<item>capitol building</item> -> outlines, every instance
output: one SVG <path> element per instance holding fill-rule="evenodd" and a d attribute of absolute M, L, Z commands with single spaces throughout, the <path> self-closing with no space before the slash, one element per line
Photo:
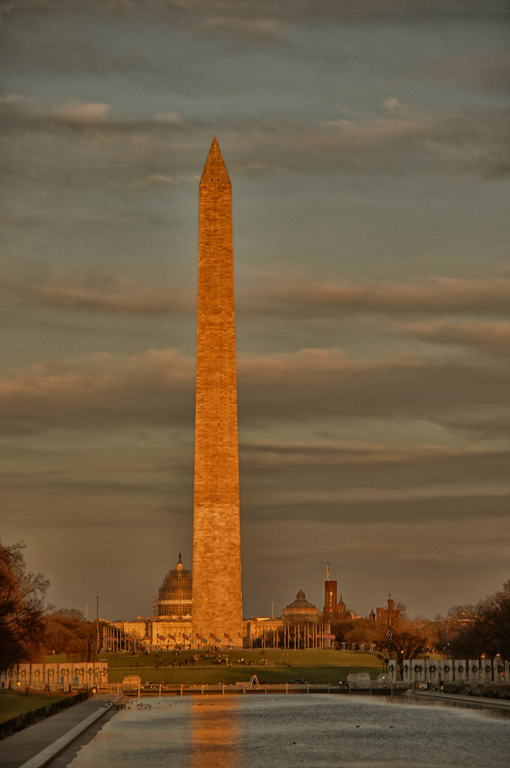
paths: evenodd
<path fill-rule="evenodd" d="M 179 552 L 179 558 L 176 566 L 168 571 L 159 590 L 158 597 L 153 600 L 153 617 L 148 627 L 151 645 L 164 649 L 179 647 L 188 647 L 192 640 L 192 571 L 185 568 Z"/>
<path fill-rule="evenodd" d="M 153 618 L 158 619 L 177 621 L 191 620 L 192 612 L 192 574 L 190 570 L 184 568 L 180 552 L 178 562 L 175 568 L 169 570 L 165 577 L 157 598 L 153 600 Z"/>

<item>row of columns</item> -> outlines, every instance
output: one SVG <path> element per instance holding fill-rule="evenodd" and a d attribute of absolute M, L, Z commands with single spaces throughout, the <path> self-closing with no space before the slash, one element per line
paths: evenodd
<path fill-rule="evenodd" d="M 263 630 L 262 635 L 260 635 L 262 648 L 268 647 L 290 649 L 331 649 L 331 635 L 329 623 L 303 622 L 305 623 L 296 622 L 295 624 L 287 623 L 283 625 L 278 629 Z M 249 641 L 250 648 L 252 647 L 254 638 L 250 632 Z M 280 632 L 284 633 L 280 641 Z"/>
<path fill-rule="evenodd" d="M 108 682 L 108 663 L 103 661 L 99 662 L 59 662 L 24 664 L 19 664 L 0 675 L 0 685 L 4 688 L 24 689 L 28 687 L 35 690 L 42 690 L 47 689 L 51 690 L 77 688 L 96 685 Z"/>
<path fill-rule="evenodd" d="M 115 625 L 103 625 L 102 629 L 101 646 L 101 650 L 105 652 L 115 652 L 126 651 L 130 652 L 138 648 L 139 642 L 135 639 L 127 635 L 124 630 L 114 626 Z"/>
<path fill-rule="evenodd" d="M 305 622 L 303 625 L 298 622 L 295 624 L 284 624 L 283 647 L 287 649 L 327 649 L 331 647 L 330 632 L 329 624 L 321 624 Z"/>
<path fill-rule="evenodd" d="M 473 685 L 484 684 L 510 684 L 510 662 L 501 660 L 480 659 L 472 660 L 428 659 L 404 660 L 403 669 L 403 681 L 411 684 L 416 682 L 439 683 L 443 684 L 454 683 L 461 683 Z M 389 660 L 388 673 L 392 680 L 397 681 L 397 660 Z"/>

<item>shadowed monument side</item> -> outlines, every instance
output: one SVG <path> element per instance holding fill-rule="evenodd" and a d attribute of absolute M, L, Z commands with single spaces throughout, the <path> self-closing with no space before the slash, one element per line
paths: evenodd
<path fill-rule="evenodd" d="M 231 184 L 218 144 L 214 138 L 199 186 L 199 239 L 195 450 L 193 553 L 193 642 L 194 647 L 208 645 L 242 645 L 242 609 L 237 402 Z"/>

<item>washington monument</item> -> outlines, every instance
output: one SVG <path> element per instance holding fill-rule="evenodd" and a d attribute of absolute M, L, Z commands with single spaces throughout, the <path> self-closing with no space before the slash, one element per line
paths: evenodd
<path fill-rule="evenodd" d="M 214 138 L 199 185 L 199 238 L 196 397 L 193 553 L 193 646 L 226 645 L 242 646 L 242 613 L 237 401 L 231 183 L 218 144 Z"/>

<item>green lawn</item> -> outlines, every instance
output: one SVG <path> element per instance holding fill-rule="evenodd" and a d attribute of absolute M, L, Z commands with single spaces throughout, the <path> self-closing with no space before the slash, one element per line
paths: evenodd
<path fill-rule="evenodd" d="M 316 667 L 310 666 L 274 667 L 245 667 L 239 666 L 208 668 L 203 667 L 163 669 L 139 669 L 135 671 L 141 678 L 142 684 L 149 682 L 153 683 L 190 684 L 217 684 L 223 681 L 227 684 L 248 681 L 255 673 L 260 684 L 271 683 L 283 683 L 303 679 L 310 683 L 331 683 L 336 684 L 341 680 L 346 680 L 348 674 L 352 672 L 368 672 L 374 679 L 381 671 L 381 667 L 342 667 L 321 665 Z M 109 670 L 109 682 L 122 682 L 125 676 L 132 673 L 132 669 L 126 670 L 117 668 Z"/>
<path fill-rule="evenodd" d="M 367 671 L 374 679 L 382 670 L 382 664 L 375 654 L 345 651 L 285 651 L 267 649 L 263 655 L 260 650 L 228 651 L 229 666 L 215 663 L 214 658 L 208 659 L 200 657 L 200 661 L 192 666 L 193 651 L 186 651 L 177 655 L 172 652 L 141 654 L 102 654 L 101 658 L 109 659 L 109 682 L 121 682 L 128 674 L 138 674 L 143 681 L 193 684 L 247 681 L 256 673 L 260 683 L 288 682 L 303 678 L 312 683 L 335 683 L 346 678 L 350 672 Z M 241 658 L 245 660 L 244 664 L 240 663 Z"/>
<path fill-rule="evenodd" d="M 341 680 L 345 681 L 349 673 L 366 671 L 375 679 L 382 670 L 382 663 L 376 654 L 348 651 L 336 651 L 266 649 L 264 653 L 258 649 L 230 651 L 220 655 L 228 657 L 229 666 L 215 663 L 214 658 L 204 658 L 205 652 L 199 653 L 200 659 L 196 665 L 191 664 L 194 651 L 186 651 L 176 654 L 172 651 L 130 654 L 102 653 L 99 658 L 108 660 L 109 672 L 109 682 L 122 682 L 126 675 L 138 674 L 143 682 L 183 684 L 210 684 L 219 683 L 223 680 L 227 683 L 248 681 L 255 673 L 260 683 L 283 683 L 302 678 L 311 683 L 337 683 Z M 45 661 L 66 661 L 66 656 L 50 655 Z M 244 658 L 245 664 L 239 662 Z"/>
<path fill-rule="evenodd" d="M 23 713 L 37 709 L 60 700 L 63 698 L 62 694 L 37 692 L 30 692 L 26 697 L 23 692 L 4 690 L 0 690 L 0 722 L 6 721 Z"/>
<path fill-rule="evenodd" d="M 311 666 L 315 667 L 320 666 L 382 666 L 376 654 L 348 651 L 292 650 L 285 652 L 281 649 L 266 649 L 264 654 L 259 650 L 239 650 L 225 652 L 222 656 L 226 655 L 230 664 L 236 665 L 242 657 L 247 665 L 251 661 L 252 665 L 260 666 L 261 662 L 265 659 L 274 666 L 282 667 L 288 665 Z M 101 653 L 101 658 L 108 659 L 109 667 L 129 667 L 138 665 L 140 667 L 155 667 L 160 662 L 164 667 L 179 661 L 183 664 L 187 659 L 189 667 L 195 651 L 185 651 L 177 655 L 173 651 L 158 652 L 130 654 Z M 217 667 L 213 659 L 203 659 L 204 652 L 199 652 L 200 660 L 196 667 Z"/>

